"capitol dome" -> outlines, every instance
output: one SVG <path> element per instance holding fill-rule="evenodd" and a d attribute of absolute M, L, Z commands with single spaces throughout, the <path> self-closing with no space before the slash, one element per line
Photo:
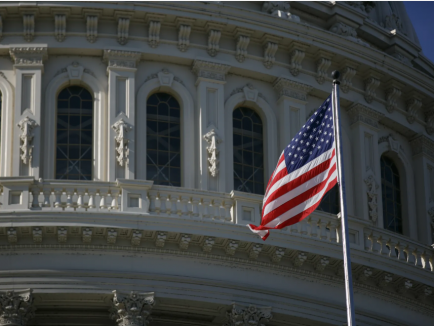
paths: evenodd
<path fill-rule="evenodd" d="M 339 70 L 343 144 L 356 321 L 358 325 L 420 326 L 434 324 L 434 109 L 434 64 L 423 55 L 419 40 L 402 2 L 304 2 L 1 2 L 0 7 L 0 191 L 0 326 L 106 326 L 239 325 L 246 326 L 344 325 L 347 321 L 338 191 L 333 187 L 308 219 L 275 232 L 264 242 L 245 225 L 260 225 L 263 193 L 282 150 L 332 91 L 331 71 Z"/>

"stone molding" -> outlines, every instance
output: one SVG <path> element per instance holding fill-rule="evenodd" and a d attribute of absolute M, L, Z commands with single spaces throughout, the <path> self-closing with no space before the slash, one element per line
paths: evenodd
<path fill-rule="evenodd" d="M 31 165 L 33 154 L 32 156 L 33 150 L 33 144 L 32 144 L 34 136 L 33 129 L 38 126 L 36 121 L 27 116 L 20 120 L 17 125 L 21 131 L 20 138 L 20 149 L 21 153 L 20 155 L 21 161 L 25 164 Z"/>
<path fill-rule="evenodd" d="M 141 52 L 120 50 L 104 49 L 103 60 L 107 61 L 109 68 L 113 67 L 114 68 L 131 68 L 135 69 L 141 57 Z"/>
<path fill-rule="evenodd" d="M 331 60 L 332 56 L 331 54 L 321 50 L 316 54 L 316 79 L 319 84 L 323 84 L 326 80 L 328 77 L 328 70 L 331 64 Z"/>
<path fill-rule="evenodd" d="M 27 289 L 25 290 L 17 291 L 11 290 L 13 291 L 0 292 L 0 325 L 22 326 L 26 325 L 28 320 L 34 318 L 34 313 L 35 309 L 33 305 L 33 300 L 32 289 Z"/>
<path fill-rule="evenodd" d="M 370 108 L 359 103 L 355 103 L 348 108 L 348 113 L 350 117 L 350 123 L 351 125 L 357 122 L 362 122 L 371 126 L 379 130 L 379 122 L 384 116 L 384 114 L 378 112 Z"/>
<path fill-rule="evenodd" d="M 33 47 L 23 46 L 19 46 L 17 47 L 11 47 L 9 50 L 10 55 L 14 63 L 14 65 L 19 67 L 24 66 L 42 66 L 45 59 L 47 59 L 47 46 L 37 46 Z"/>
<path fill-rule="evenodd" d="M 420 155 L 418 154 L 423 154 L 428 156 L 432 159 L 434 160 L 434 141 L 424 135 L 420 135 L 411 140 L 410 142 L 413 156 Z"/>
<path fill-rule="evenodd" d="M 375 225 L 378 217 L 378 192 L 379 186 L 375 179 L 375 175 L 371 174 L 369 176 L 364 179 L 367 188 L 368 202 L 368 207 L 369 217 Z"/>
<path fill-rule="evenodd" d="M 228 321 L 223 326 L 265 326 L 272 318 L 271 307 L 259 307 L 252 305 L 247 306 L 235 303 L 233 302 L 231 310 L 227 312 L 227 317 Z"/>
<path fill-rule="evenodd" d="M 338 35 L 355 38 L 357 37 L 357 33 L 355 29 L 352 27 L 342 22 L 336 22 L 336 23 L 332 25 L 328 30 Z"/>
<path fill-rule="evenodd" d="M 201 79 L 205 79 L 223 82 L 225 81 L 225 76 L 229 71 L 231 67 L 230 65 L 197 59 L 195 59 L 193 63 L 192 71 Z"/>
<path fill-rule="evenodd" d="M 218 160 L 219 152 L 218 146 L 222 141 L 222 140 L 218 135 L 214 128 L 212 128 L 209 132 L 204 135 L 203 138 L 208 144 L 206 148 L 210 156 L 208 159 L 209 164 L 208 169 L 212 177 L 216 177 L 218 175 L 219 171 L 218 165 L 219 163 L 219 158 Z"/>
<path fill-rule="evenodd" d="M 299 100 L 303 101 L 307 101 L 307 96 L 309 92 L 313 90 L 312 86 L 295 81 L 283 77 L 279 77 L 274 83 L 273 86 L 278 93 L 280 97 L 285 96 L 293 98 Z"/>
<path fill-rule="evenodd" d="M 127 133 L 134 128 L 129 124 L 122 118 L 116 122 L 111 126 L 116 134 L 115 138 L 116 144 L 115 152 L 116 150 L 116 159 L 117 163 L 121 166 L 128 166 L 129 162 L 129 139 Z"/>
<path fill-rule="evenodd" d="M 115 290 L 113 292 L 114 296 L 112 302 L 112 307 L 110 310 L 110 318 L 116 321 L 118 326 L 145 326 L 149 324 L 150 318 L 150 314 L 155 302 L 154 296 L 154 292 L 140 293 L 133 291 L 129 293 L 120 292 Z"/>

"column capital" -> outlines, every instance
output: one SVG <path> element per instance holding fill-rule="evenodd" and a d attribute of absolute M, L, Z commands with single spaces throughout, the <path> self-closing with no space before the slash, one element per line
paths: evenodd
<path fill-rule="evenodd" d="M 110 49 L 104 49 L 103 60 L 107 62 L 108 66 L 108 70 L 114 68 L 123 70 L 128 69 L 136 69 L 137 64 L 140 60 L 141 56 L 141 52 Z"/>
<path fill-rule="evenodd" d="M 21 45 L 17 45 L 10 48 L 9 51 L 11 57 L 14 63 L 14 68 L 43 68 L 43 64 L 44 60 L 48 58 L 47 51 L 47 45 L 29 46 L 25 45 L 19 46 Z"/>
<path fill-rule="evenodd" d="M 359 103 L 355 103 L 348 108 L 348 113 L 350 117 L 350 124 L 352 125 L 358 122 L 364 123 L 376 129 L 379 129 L 379 125 L 378 123 L 385 115 L 379 112 L 378 112 L 371 108 L 366 106 Z"/>
<path fill-rule="evenodd" d="M 418 135 L 410 141 L 413 156 L 420 155 L 418 154 L 423 154 L 428 156 L 432 159 L 434 159 L 434 141 L 428 137 L 422 134 Z"/>
<path fill-rule="evenodd" d="M 34 317 L 34 313 L 35 309 L 33 305 L 33 298 L 31 289 L 27 289 L 19 291 L 10 291 L 0 292 L 0 325 L 17 326 L 22 326 L 26 325 L 28 320 Z"/>
<path fill-rule="evenodd" d="M 228 311 L 227 314 L 228 321 L 223 325 L 226 326 L 262 326 L 269 322 L 272 318 L 271 307 L 259 307 L 252 305 L 248 306 L 234 303 L 232 305 L 232 310 Z"/>
<path fill-rule="evenodd" d="M 295 100 L 306 102 L 307 100 L 307 96 L 313 88 L 312 86 L 305 84 L 283 77 L 279 77 L 274 82 L 273 86 L 278 93 L 280 98 L 284 97 L 288 97 L 292 99 L 297 99 Z"/>
<path fill-rule="evenodd" d="M 232 66 L 225 64 L 212 61 L 207 61 L 199 59 L 195 59 L 193 63 L 192 70 L 198 77 L 197 81 L 206 80 L 213 82 L 225 83 L 225 76 L 229 71 Z"/>
<path fill-rule="evenodd" d="M 129 293 L 120 292 L 115 290 L 113 291 L 114 295 L 112 303 L 112 308 L 110 311 L 110 317 L 116 321 L 118 326 L 144 326 L 148 325 L 150 312 L 153 307 L 155 301 L 154 298 L 154 292 L 140 293 L 133 291 Z"/>

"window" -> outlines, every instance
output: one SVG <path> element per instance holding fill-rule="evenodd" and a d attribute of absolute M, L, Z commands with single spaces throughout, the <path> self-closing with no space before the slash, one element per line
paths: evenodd
<path fill-rule="evenodd" d="M 337 215 L 340 211 L 339 194 L 339 187 L 337 183 L 333 188 L 328 191 L 322 199 L 321 202 L 317 208 L 318 210 Z"/>
<path fill-rule="evenodd" d="M 154 180 L 154 184 L 160 185 L 181 186 L 181 142 L 180 117 L 181 113 L 179 104 L 175 98 L 168 94 L 162 93 L 158 93 L 150 96 L 147 102 L 147 180 Z"/>
<path fill-rule="evenodd" d="M 400 185 L 400 178 L 398 169 L 392 160 L 389 157 L 381 156 L 381 177 L 382 195 L 384 228 L 397 233 L 403 233 L 402 226 L 402 209 Z"/>
<path fill-rule="evenodd" d="M 233 110 L 233 149 L 234 171 L 234 189 L 240 191 L 264 195 L 264 170 L 263 147 L 263 127 L 261 119 L 257 113 L 250 109 L 241 107 Z"/>
<path fill-rule="evenodd" d="M 57 130 L 56 165 L 55 169 L 56 173 L 56 179 L 83 180 L 92 180 L 92 156 L 93 112 L 93 98 L 89 91 L 82 87 L 76 86 L 72 86 L 64 89 L 58 94 L 57 109 Z"/>

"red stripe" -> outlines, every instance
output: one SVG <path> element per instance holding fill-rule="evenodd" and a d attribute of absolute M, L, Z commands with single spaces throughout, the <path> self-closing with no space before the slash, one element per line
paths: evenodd
<path fill-rule="evenodd" d="M 271 187 L 270 185 L 275 176 L 274 173 L 277 169 L 282 161 L 284 161 L 284 152 L 282 152 L 282 153 L 277 164 L 276 168 L 273 172 L 272 176 L 271 176 L 267 185 L 266 191 L 266 195 L 268 193 L 269 187 Z M 282 169 L 285 170 L 287 169 Z"/>
<path fill-rule="evenodd" d="M 262 216 L 262 220 L 261 225 L 265 225 L 276 218 L 283 214 L 289 210 L 301 204 L 321 191 L 326 185 L 330 177 L 336 169 L 336 163 L 330 169 L 326 179 L 320 183 L 288 201 L 271 211 L 266 215 Z"/>
<path fill-rule="evenodd" d="M 318 165 L 314 168 L 295 179 L 281 186 L 275 191 L 271 194 L 267 200 L 263 205 L 265 208 L 270 202 L 275 200 L 293 189 L 294 189 L 306 182 L 315 177 L 319 174 L 327 170 L 330 166 L 331 160 L 336 156 L 333 151 L 332 157 L 326 161 Z"/>

